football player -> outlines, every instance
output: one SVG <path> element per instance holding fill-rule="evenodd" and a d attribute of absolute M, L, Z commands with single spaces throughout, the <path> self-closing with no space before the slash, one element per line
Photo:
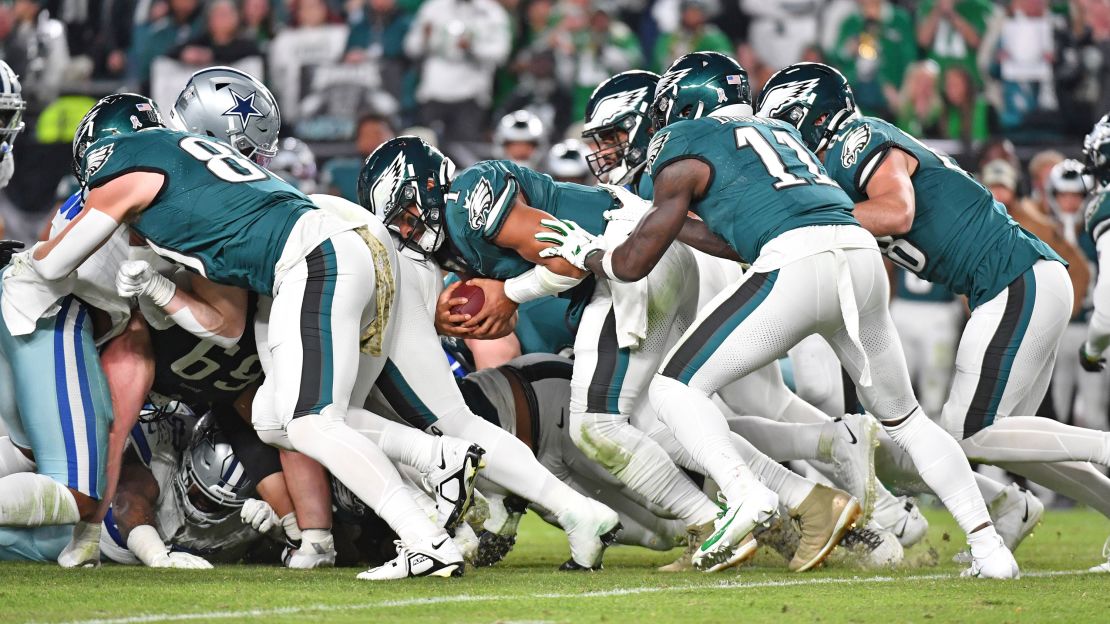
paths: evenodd
<path fill-rule="evenodd" d="M 90 191 L 84 208 L 64 231 L 35 249 L 30 264 L 47 279 L 64 279 L 123 222 L 161 256 L 217 282 L 273 297 L 267 320 L 273 341 L 257 336 L 266 380 L 253 401 L 254 426 L 266 442 L 316 458 L 395 528 L 405 544 L 400 555 L 402 572 L 372 578 L 424 575 L 446 576 L 462 572 L 462 557 L 443 529 L 421 516 L 392 464 L 372 442 L 350 430 L 344 422 L 360 364 L 360 349 L 379 357 L 365 363 L 380 370 L 392 344 L 387 328 L 391 286 L 396 280 L 393 248 L 381 224 L 346 220 L 324 210 L 227 144 L 213 138 L 165 128 L 159 118 L 142 131 L 100 138 L 101 106 L 95 107 L 83 121 L 75 138 L 75 165 Z M 172 315 L 189 306 L 193 324 L 209 331 L 213 328 L 193 313 L 205 310 L 191 295 L 166 278 L 143 271 L 141 292 Z M 244 115 L 251 99 L 240 95 Z M 243 327 L 226 329 L 234 339 Z"/>
<path fill-rule="evenodd" d="M 611 248 L 572 224 L 553 224 L 561 244 L 544 253 L 557 255 L 607 281 L 618 283 L 643 279 L 683 228 L 699 228 L 702 251 L 751 262 L 753 270 L 706 307 L 665 359 L 651 386 L 650 401 L 678 438 L 721 487 L 730 508 L 717 522 L 717 533 L 699 549 L 699 561 L 712 561 L 726 555 L 750 529 L 771 519 L 777 503 L 772 492 L 759 490 L 749 468 L 728 442 L 728 423 L 709 397 L 715 390 L 772 362 L 808 334 L 819 333 L 828 340 L 857 383 L 865 406 L 877 416 L 893 439 L 902 446 L 969 536 L 974 559 L 972 573 L 1009 579 L 1019 574 L 1015 560 L 995 532 L 967 461 L 956 444 L 921 411 L 911 389 L 903 355 L 887 307 L 887 277 L 873 237 L 852 217 L 852 201 L 824 172 L 794 126 L 753 116 L 747 73 L 730 57 L 713 53 L 691 53 L 675 61 L 659 81 L 653 108 L 658 130 L 649 147 L 646 170 L 653 184 L 653 205 L 625 243 Z M 703 220 L 687 219 L 691 209 Z"/>
<path fill-rule="evenodd" d="M 920 513 L 911 513 L 875 479 L 872 449 L 877 431 L 873 419 L 855 414 L 845 415 L 836 423 L 786 388 L 778 363 L 773 363 L 721 389 L 718 396 L 734 414 L 757 414 L 763 418 L 730 418 L 730 426 L 764 452 L 779 460 L 811 460 L 832 482 L 859 498 L 865 518 L 874 517 L 880 528 L 898 528 L 898 539 L 907 547 L 924 537 L 927 525 Z M 588 100 L 583 135 L 596 149 L 587 157 L 592 170 L 602 181 L 626 186 L 646 199 L 651 198 L 651 179 L 643 174 L 652 127 L 650 110 L 659 76 L 650 72 L 632 70 L 615 75 L 597 87 Z M 742 276 L 740 263 L 702 253 L 695 249 L 699 278 L 698 309 L 702 308 Z M 840 367 L 836 362 L 834 375 L 840 382 Z M 815 337 L 827 349 L 821 337 Z M 772 421 L 791 423 L 784 426 Z"/>
<path fill-rule="evenodd" d="M 1034 416 L 1047 389 L 1061 337 L 1071 315 L 1073 292 L 1064 262 L 1050 247 L 1018 226 L 986 189 L 948 158 L 880 119 L 860 116 L 849 84 L 839 72 L 823 64 L 801 63 L 782 70 L 771 78 L 760 97 L 759 113 L 798 128 L 807 146 L 818 154 L 839 186 L 855 201 L 854 213 L 864 227 L 881 240 L 885 254 L 896 264 L 968 298 L 971 314 L 957 350 L 955 378 L 940 421 L 973 461 L 998 465 L 1104 511 L 1110 511 L 1110 480 L 1091 464 L 1110 465 L 1110 433 L 1089 430 Z M 1001 493 L 1002 485 L 980 478 L 984 498 L 991 500 Z"/>
<path fill-rule="evenodd" d="M 522 109 L 509 113 L 502 117 L 493 133 L 493 141 L 498 158 L 506 159 L 523 166 L 533 166 L 538 163 L 543 153 L 543 146 L 546 140 L 546 132 L 542 120 L 530 111 Z"/>
<path fill-rule="evenodd" d="M 22 116 L 26 106 L 21 94 L 21 87 L 18 77 L 7 63 L 0 59 L 0 189 L 7 186 L 14 172 L 14 141 L 25 126 Z"/>

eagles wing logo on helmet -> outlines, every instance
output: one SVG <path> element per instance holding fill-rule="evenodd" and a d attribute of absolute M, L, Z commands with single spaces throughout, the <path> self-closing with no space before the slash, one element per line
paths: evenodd
<path fill-rule="evenodd" d="M 114 144 L 111 143 L 87 153 L 85 158 L 86 166 L 85 180 L 89 180 L 108 161 L 114 150 Z"/>
<path fill-rule="evenodd" d="M 384 221 L 388 217 L 386 213 L 403 180 L 407 165 L 404 152 L 400 150 L 397 155 L 387 168 L 377 178 L 371 188 L 371 195 L 372 207 L 375 214 Z"/>
<path fill-rule="evenodd" d="M 669 137 L 670 132 L 660 132 L 654 136 L 648 147 L 646 159 L 646 170 L 650 175 L 653 170 L 653 166 L 655 161 L 661 152 L 665 144 Z"/>
<path fill-rule="evenodd" d="M 481 230 L 485 225 L 490 211 L 493 205 L 493 191 L 492 186 L 487 178 L 481 177 L 475 187 L 468 192 L 464 205 L 469 215 L 468 221 L 471 228 L 475 230 Z"/>
<path fill-rule="evenodd" d="M 648 96 L 647 86 L 632 90 L 619 92 L 609 96 L 598 102 L 594 116 L 586 126 L 591 127 L 601 126 L 612 122 L 617 116 L 630 111 L 636 111 L 636 105 Z"/>
<path fill-rule="evenodd" d="M 816 95 L 811 91 L 819 84 L 819 79 L 808 80 L 791 82 L 774 87 L 762 95 L 763 101 L 758 114 L 761 116 L 774 118 L 783 112 L 784 108 L 795 104 L 808 93 L 810 102 Z"/>
<path fill-rule="evenodd" d="M 844 144 L 841 154 L 842 165 L 846 168 L 848 168 L 855 164 L 860 154 L 870 141 L 871 137 L 871 133 L 868 125 L 860 125 L 848 132 L 842 140 Z"/>
<path fill-rule="evenodd" d="M 656 89 L 656 95 L 667 93 L 681 80 L 690 73 L 691 68 L 683 68 L 672 71 L 668 71 L 661 77 Z"/>

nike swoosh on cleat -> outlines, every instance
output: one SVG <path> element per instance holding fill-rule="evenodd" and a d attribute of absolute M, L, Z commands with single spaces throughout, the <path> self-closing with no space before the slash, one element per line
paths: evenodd
<path fill-rule="evenodd" d="M 1022 521 L 1023 524 L 1029 521 L 1029 508 L 1028 503 L 1026 500 L 1023 514 Z"/>
<path fill-rule="evenodd" d="M 557 423 L 557 427 L 561 429 L 564 428 L 564 424 L 566 411 L 566 409 L 561 407 L 559 419 Z"/>
<path fill-rule="evenodd" d="M 894 533 L 896 537 L 900 539 L 904 537 L 904 534 L 908 524 L 908 517 L 903 520 L 899 529 L 899 530 Z"/>
<path fill-rule="evenodd" d="M 843 423 L 845 426 L 851 438 L 851 444 L 855 445 L 856 444 L 858 443 L 858 439 L 851 430 L 847 423 Z"/>

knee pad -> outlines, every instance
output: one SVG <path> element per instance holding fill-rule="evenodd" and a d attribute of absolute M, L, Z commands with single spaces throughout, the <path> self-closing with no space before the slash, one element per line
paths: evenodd
<path fill-rule="evenodd" d="M 618 472 L 627 466 L 640 440 L 630 432 L 631 426 L 625 416 L 585 412 L 581 413 L 572 412 L 569 419 L 570 435 L 576 446 L 589 458 L 599 463 L 611 472 Z"/>
<path fill-rule="evenodd" d="M 271 446 L 290 451 L 296 451 L 289 439 L 287 431 L 283 429 L 265 429 L 263 430 L 256 430 L 260 440 Z"/>

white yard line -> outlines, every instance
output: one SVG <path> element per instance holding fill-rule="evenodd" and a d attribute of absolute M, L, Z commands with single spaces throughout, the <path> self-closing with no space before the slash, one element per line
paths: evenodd
<path fill-rule="evenodd" d="M 881 584 L 903 581 L 927 581 L 959 578 L 953 574 L 928 574 L 930 575 L 899 576 L 798 578 L 793 580 L 745 582 L 723 581 L 713 585 L 645 586 L 587 592 L 489 595 L 458 595 L 333 605 L 311 605 L 228 611 L 152 614 L 115 618 L 74 620 L 64 624 L 141 624 L 198 620 L 235 619 L 331 612 L 356 611 L 445 604 L 518 600 L 523 598 L 561 600 L 608 597 L 695 590 L 730 590 L 825 585 L 858 585 Z M 1087 574 L 1087 570 L 1067 570 L 1063 571 L 1045 571 L 1024 573 L 1022 578 L 1069 576 Z"/>

